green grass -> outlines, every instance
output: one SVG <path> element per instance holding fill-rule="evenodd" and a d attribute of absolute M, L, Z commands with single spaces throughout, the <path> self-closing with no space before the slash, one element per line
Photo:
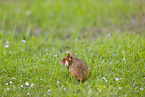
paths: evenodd
<path fill-rule="evenodd" d="M 45 40 L 45 43 L 42 38 L 38 38 L 32 37 L 25 42 L 27 43 L 23 43 L 21 39 L 13 40 L 5 39 L 1 40 L 1 44 L 0 49 L 1 53 L 0 57 L 1 61 L 0 74 L 1 74 L 0 79 L 0 86 L 1 96 L 26 96 L 28 92 L 33 96 L 49 96 L 47 95 L 56 96 L 126 96 L 124 95 L 131 96 L 145 96 L 145 90 L 140 90 L 140 88 L 145 88 L 145 56 L 145 37 L 140 35 L 132 34 L 128 34 L 130 35 L 125 34 L 119 35 L 120 34 L 115 34 L 108 37 L 106 36 L 91 40 L 77 40 L 77 41 L 70 39 L 67 41 L 63 41 L 57 40 L 49 42 L 49 40 Z M 67 69 L 59 64 L 60 60 L 67 54 L 65 52 L 69 50 L 76 56 L 83 60 L 89 65 L 90 69 L 90 75 L 88 80 L 84 84 L 78 85 L 79 82 L 70 76 L 70 74 Z M 34 87 L 26 86 L 24 82 L 29 82 L 29 84 L 34 83 Z M 7 43 L 5 42 L 9 40 L 9 47 L 4 47 Z M 119 81 L 116 81 L 115 78 L 119 78 Z M 102 78 L 105 77 L 107 82 Z M 12 85 L 9 81 L 13 81 Z M 10 79 L 14 77 L 17 79 Z M 8 86 L 4 84 L 9 83 Z M 22 84 L 25 87 L 21 87 Z M 52 90 L 49 93 L 48 90 Z M 54 56 L 57 55 L 57 57 Z M 121 89 L 118 88 L 121 87 Z M 9 90 L 6 89 L 9 88 Z"/>
<path fill-rule="evenodd" d="M 0 3 L 0 85 L 1 97 L 9 97 L 16 96 L 20 97 L 25 96 L 40 97 L 44 96 L 46 97 L 51 96 L 55 97 L 74 96 L 83 96 L 87 97 L 90 96 L 94 97 L 99 96 L 108 96 L 112 97 L 125 96 L 130 97 L 134 96 L 141 97 L 145 96 L 145 38 L 144 29 L 145 31 L 144 13 L 145 9 L 144 4 L 145 2 L 141 0 L 121 0 L 81 0 L 77 1 L 71 0 L 34 0 L 36 1 L 28 0 L 2 0 Z M 59 63 L 62 58 L 66 56 L 67 51 L 72 52 L 77 57 L 85 61 L 88 65 L 90 69 L 90 75 L 88 79 L 85 83 L 78 85 L 79 81 L 71 77 L 71 75 L 69 71 Z M 28 81 L 29 86 L 24 85 Z M 26 40 L 26 42 L 22 42 L 22 40 Z M 30 92 L 30 96 L 26 94 Z M 33 87 L 30 86 L 33 82 Z"/>

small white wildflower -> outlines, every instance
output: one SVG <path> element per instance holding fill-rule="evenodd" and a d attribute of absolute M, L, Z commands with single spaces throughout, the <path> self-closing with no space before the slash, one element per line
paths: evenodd
<path fill-rule="evenodd" d="M 104 76 L 103 79 L 107 82 L 106 78 Z"/>
<path fill-rule="evenodd" d="M 75 41 L 78 41 L 78 38 L 75 38 Z"/>
<path fill-rule="evenodd" d="M 7 48 L 10 46 L 8 45 L 4 46 Z"/>
<path fill-rule="evenodd" d="M 56 57 L 57 57 L 57 55 L 53 55 Z"/>
<path fill-rule="evenodd" d="M 69 51 L 65 52 L 68 53 L 69 53 Z"/>
<path fill-rule="evenodd" d="M 31 87 L 33 87 L 34 83 L 33 84 L 32 82 Z"/>
<path fill-rule="evenodd" d="M 31 11 L 29 10 L 27 10 L 26 13 L 27 16 L 31 15 Z"/>
<path fill-rule="evenodd" d="M 109 32 L 107 36 L 110 37 L 111 35 Z"/>
<path fill-rule="evenodd" d="M 125 61 L 125 58 L 123 58 L 123 61 Z"/>
<path fill-rule="evenodd" d="M 26 41 L 27 40 L 23 40 L 21 41 L 25 43 Z"/>
<path fill-rule="evenodd" d="M 140 90 L 144 90 L 144 88 L 140 88 Z"/>
<path fill-rule="evenodd" d="M 10 88 L 7 88 L 8 91 Z"/>
<path fill-rule="evenodd" d="M 44 79 L 39 79 L 42 80 Z"/>
<path fill-rule="evenodd" d="M 49 49 L 45 49 L 46 53 L 48 50 Z"/>
<path fill-rule="evenodd" d="M 27 95 L 30 95 L 30 93 L 27 93 Z"/>
<path fill-rule="evenodd" d="M 14 82 L 10 81 L 10 84 Z"/>
<path fill-rule="evenodd" d="M 27 82 L 24 84 L 27 86 L 30 84 Z"/>
<path fill-rule="evenodd" d="M 17 79 L 14 77 L 10 78 L 13 79 Z"/>
<path fill-rule="evenodd" d="M 120 86 L 119 89 L 122 89 Z"/>
<path fill-rule="evenodd" d="M 56 82 L 59 83 L 59 81 Z"/>
<path fill-rule="evenodd" d="M 7 85 L 8 85 L 8 83 L 4 84 Z"/>
<path fill-rule="evenodd" d="M 121 47 L 121 44 L 119 44 L 119 47 Z"/>
<path fill-rule="evenodd" d="M 51 90 L 48 90 L 49 93 Z"/>
<path fill-rule="evenodd" d="M 23 85 L 20 86 L 23 87 Z"/>
<path fill-rule="evenodd" d="M 116 81 L 119 81 L 119 78 L 115 78 Z"/>

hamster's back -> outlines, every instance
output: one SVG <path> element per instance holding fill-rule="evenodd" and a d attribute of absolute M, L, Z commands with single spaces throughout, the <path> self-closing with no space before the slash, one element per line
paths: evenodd
<path fill-rule="evenodd" d="M 89 75 L 89 68 L 87 64 L 83 61 L 75 57 L 74 61 L 73 59 L 74 62 L 72 63 L 71 70 L 71 75 L 76 76 L 77 79 L 80 80 L 80 84 L 81 83 L 83 79 L 87 79 Z"/>

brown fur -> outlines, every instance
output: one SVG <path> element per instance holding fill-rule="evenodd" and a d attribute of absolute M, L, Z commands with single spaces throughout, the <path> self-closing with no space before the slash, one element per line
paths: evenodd
<path fill-rule="evenodd" d="M 89 75 L 89 68 L 87 64 L 85 62 L 78 58 L 72 55 L 72 53 L 68 53 L 66 57 L 63 58 L 60 62 L 61 64 L 65 66 L 70 70 L 71 70 L 71 75 L 74 76 L 79 80 L 80 80 L 80 84 L 81 83 L 83 79 L 87 79 Z M 65 64 L 67 60 L 68 64 L 66 66 Z"/>

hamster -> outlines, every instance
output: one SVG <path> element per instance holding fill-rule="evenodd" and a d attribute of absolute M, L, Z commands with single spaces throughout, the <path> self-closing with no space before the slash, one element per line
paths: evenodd
<path fill-rule="evenodd" d="M 73 53 L 68 53 L 66 57 L 63 58 L 60 62 L 60 64 L 68 68 L 69 70 L 70 72 L 71 70 L 71 75 L 76 77 L 80 82 L 81 84 L 82 80 L 83 80 L 88 78 L 89 74 L 89 68 L 87 64 L 85 62 L 78 58 L 73 55 L 71 54 Z"/>

